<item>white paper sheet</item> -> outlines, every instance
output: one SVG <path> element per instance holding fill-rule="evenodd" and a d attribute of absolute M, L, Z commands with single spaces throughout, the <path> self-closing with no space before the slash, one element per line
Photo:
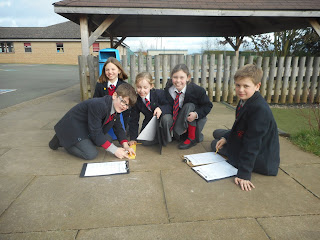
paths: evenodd
<path fill-rule="evenodd" d="M 146 126 L 143 130 L 139 135 L 137 138 L 137 140 L 141 140 L 150 141 L 154 140 L 156 134 L 156 130 L 157 120 L 156 116 L 153 116 L 153 117 Z"/>
<path fill-rule="evenodd" d="M 226 161 L 221 161 L 221 162 L 193 167 L 192 169 L 196 172 L 207 181 L 211 181 L 225 178 L 230 177 L 236 175 L 238 170 Z"/>
<path fill-rule="evenodd" d="M 87 164 L 84 176 L 86 177 L 89 176 L 93 176 L 110 175 L 115 174 L 126 173 L 128 172 L 127 165 L 127 161 L 118 161 L 117 162 L 113 162 L 93 163 L 89 163 Z"/>
<path fill-rule="evenodd" d="M 188 155 L 184 155 L 184 159 L 186 159 L 188 164 L 192 163 L 191 164 L 192 166 L 196 166 L 201 165 L 215 163 L 223 161 L 225 161 L 225 159 L 220 155 L 213 152 L 204 152 L 206 153 L 201 153 Z"/>

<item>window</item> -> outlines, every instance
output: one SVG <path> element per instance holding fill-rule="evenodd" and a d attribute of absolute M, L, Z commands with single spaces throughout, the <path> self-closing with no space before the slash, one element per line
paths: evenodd
<path fill-rule="evenodd" d="M 64 52 L 64 50 L 63 43 L 56 43 L 57 50 L 58 54 L 60 52 Z"/>
<path fill-rule="evenodd" d="M 13 43 L 14 42 L 0 42 L 0 53 L 7 53 L 14 52 Z"/>
<path fill-rule="evenodd" d="M 99 47 L 99 43 L 93 43 L 93 52 L 99 52 L 100 48 Z"/>
<path fill-rule="evenodd" d="M 24 43 L 25 52 L 32 52 L 31 43 Z"/>

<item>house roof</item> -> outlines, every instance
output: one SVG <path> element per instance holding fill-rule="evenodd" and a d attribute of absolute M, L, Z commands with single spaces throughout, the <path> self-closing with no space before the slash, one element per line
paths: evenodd
<path fill-rule="evenodd" d="M 119 15 L 116 19 L 102 36 L 135 37 L 159 37 L 182 36 L 220 37 L 223 36 L 245 36 L 291 29 L 298 28 L 304 28 L 310 26 L 309 19 L 313 18 L 320 21 L 320 0 L 315 0 L 220 0 L 135 0 L 65 0 L 54 3 L 54 11 L 68 19 L 79 24 L 79 18 L 81 14 L 87 15 L 89 27 L 92 32 L 106 19 L 108 15 Z"/>

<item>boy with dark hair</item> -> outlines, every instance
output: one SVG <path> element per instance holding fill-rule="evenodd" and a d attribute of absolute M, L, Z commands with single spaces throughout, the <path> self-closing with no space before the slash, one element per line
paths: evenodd
<path fill-rule="evenodd" d="M 261 69 L 252 64 L 248 64 L 239 69 L 234 76 L 236 95 L 240 100 L 236 109 L 236 118 L 231 130 L 218 129 L 213 132 L 214 139 L 211 144 L 212 151 L 218 150 L 220 154 L 224 155 L 228 157 L 228 162 L 239 170 L 235 179 L 235 183 L 240 186 L 242 190 L 250 191 L 254 186 L 251 182 L 251 173 L 256 172 L 265 175 L 277 176 L 280 161 L 278 129 L 272 113 L 268 104 L 260 94 L 259 90 L 263 73 Z"/>
<path fill-rule="evenodd" d="M 134 89 L 129 83 L 122 83 L 111 96 L 107 95 L 103 97 L 90 99 L 84 101 L 78 104 L 68 111 L 65 115 L 54 127 L 56 133 L 53 138 L 49 143 L 49 147 L 54 150 L 58 149 L 58 147 L 64 147 L 68 153 L 83 159 L 90 160 L 94 159 L 99 154 L 95 146 L 100 146 L 120 159 L 124 158 L 129 158 L 128 154 L 135 154 L 133 149 L 129 148 L 128 141 L 126 138 L 126 134 L 121 124 L 119 114 L 135 104 L 137 97 Z M 112 127 L 118 140 L 122 147 L 116 147 L 112 142 L 112 137 L 107 133 Z"/>

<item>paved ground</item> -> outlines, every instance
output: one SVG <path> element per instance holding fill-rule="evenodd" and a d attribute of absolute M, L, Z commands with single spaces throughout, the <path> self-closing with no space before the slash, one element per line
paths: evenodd
<path fill-rule="evenodd" d="M 320 174 L 320 158 L 300 150 L 284 138 L 280 137 L 281 147 L 281 164 L 278 177 L 270 177 L 254 174 L 252 180 L 257 188 L 250 192 L 243 192 L 234 184 L 232 178 L 207 183 L 181 161 L 181 155 L 209 151 L 213 130 L 224 126 L 231 127 L 234 117 L 234 112 L 222 104 L 215 103 L 204 131 L 205 141 L 191 149 L 183 151 L 177 149 L 177 143 L 173 143 L 163 149 L 163 154 L 159 155 L 156 147 L 145 147 L 138 144 L 136 160 L 130 160 L 130 174 L 105 177 L 79 178 L 80 171 L 84 161 L 68 155 L 64 150 L 53 151 L 47 146 L 54 132 L 52 126 L 73 106 L 80 101 L 79 84 L 67 89 L 7 108 L 0 111 L 0 239 L 56 239 L 75 239 L 79 240 L 88 239 L 223 239 L 298 239 L 320 239 Z M 117 160 L 112 156 L 101 149 L 96 162 Z"/>

